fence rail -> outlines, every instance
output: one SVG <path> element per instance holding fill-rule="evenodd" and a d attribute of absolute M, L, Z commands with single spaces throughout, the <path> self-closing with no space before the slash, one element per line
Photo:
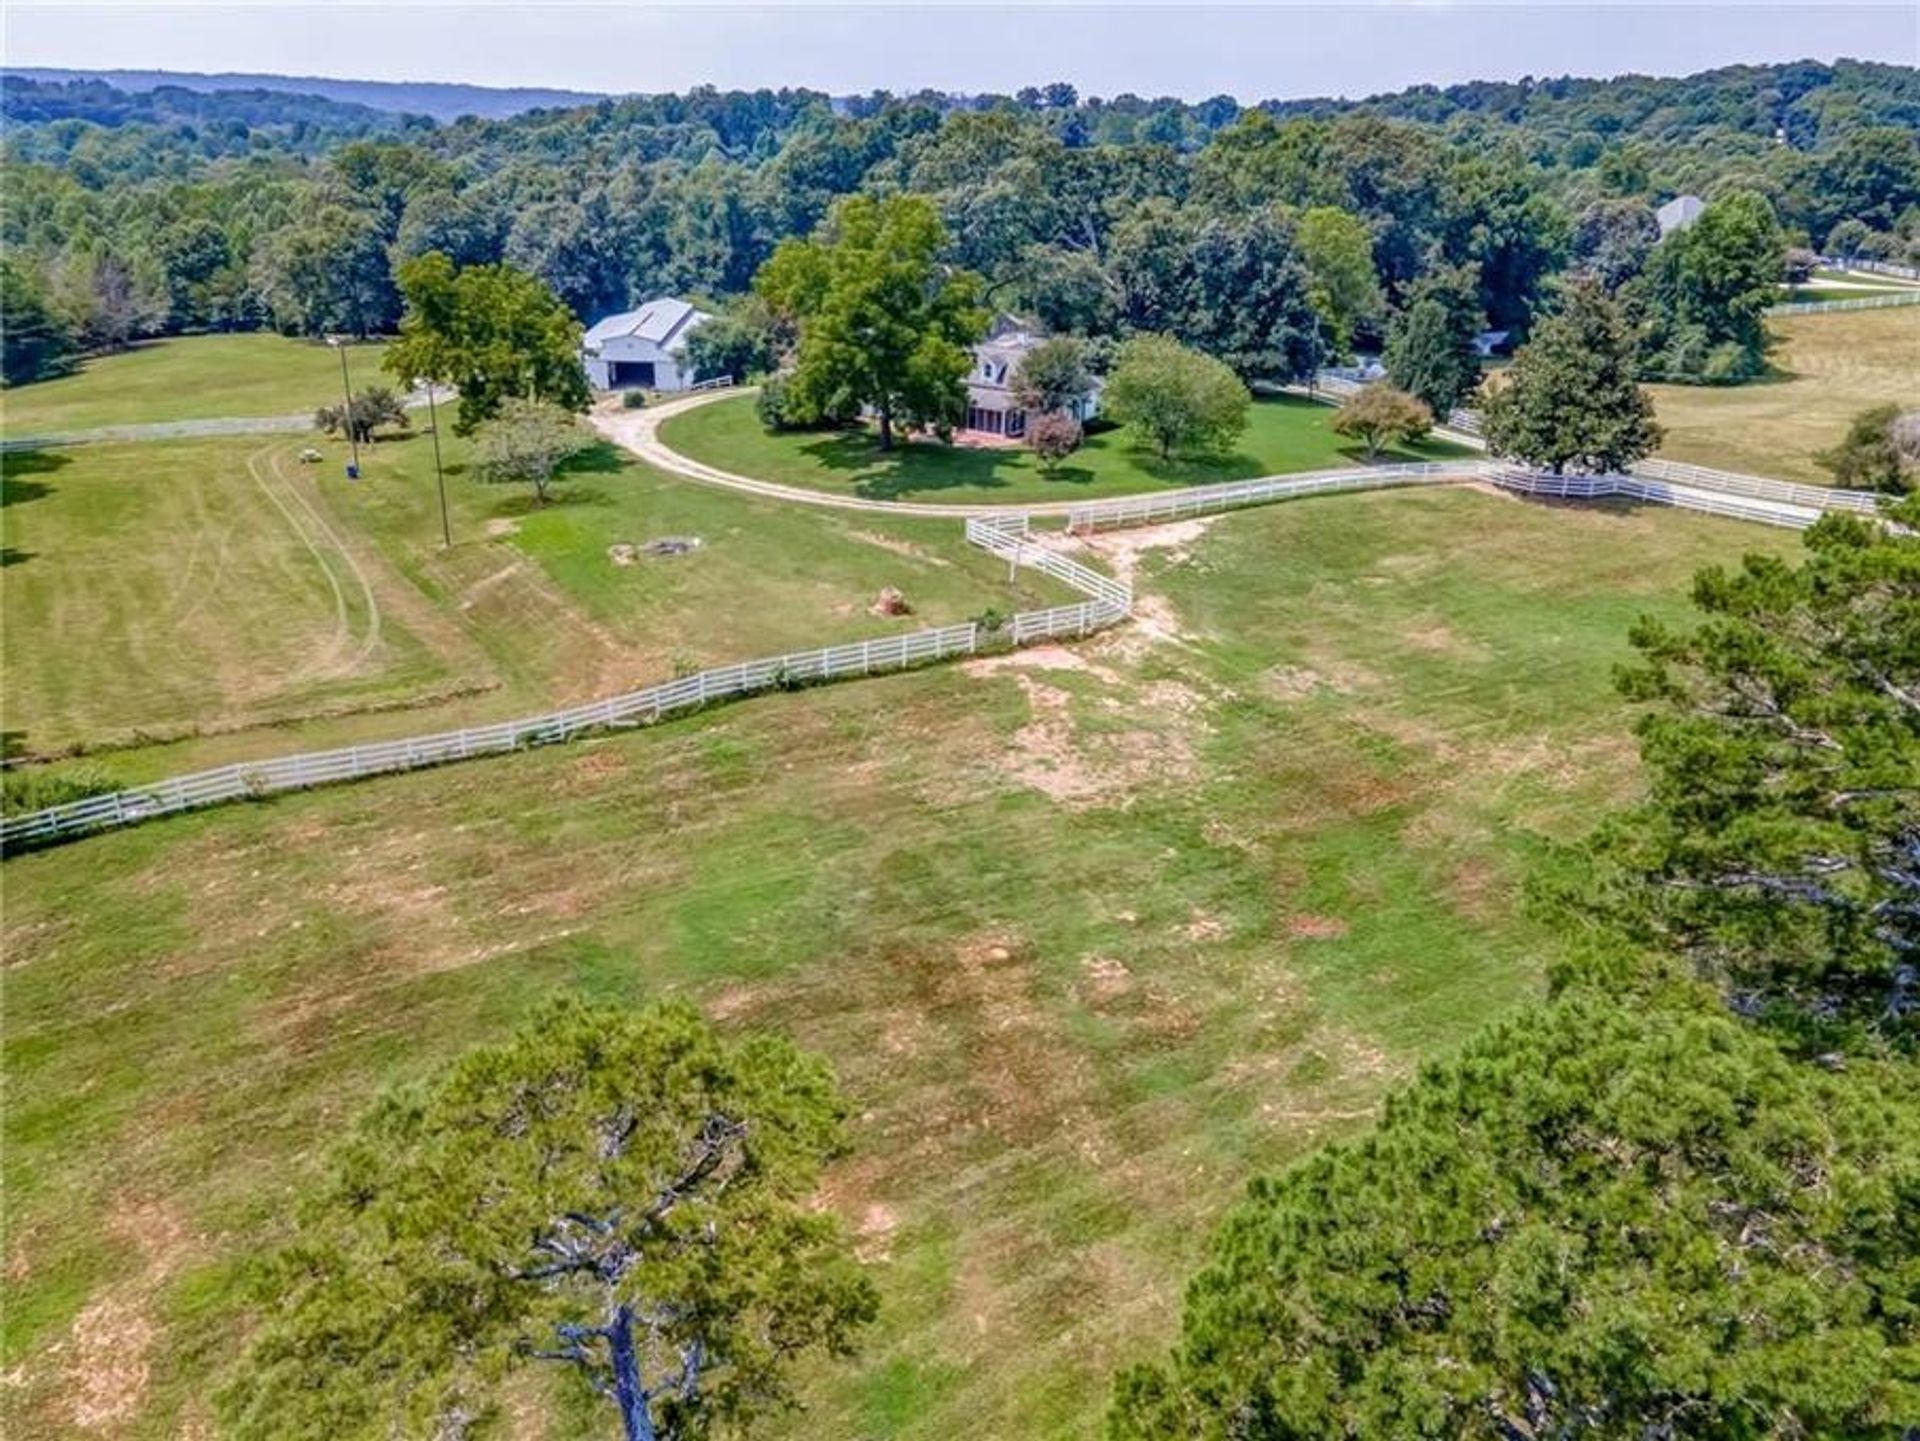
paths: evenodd
<path fill-rule="evenodd" d="M 1881 498 L 1870 492 L 1798 484 L 1660 459 L 1648 459 L 1636 463 L 1630 470 L 1637 476 L 1821 510 L 1845 510 L 1872 514 L 1880 508 Z"/>
<path fill-rule="evenodd" d="M 1843 510 L 1871 514 L 1879 508 L 1881 498 L 1870 492 L 1804 485 L 1650 457 L 1629 467 L 1632 474 L 1645 478 L 1817 510 Z M 1350 371 L 1322 372 L 1316 378 L 1317 387 L 1332 394 L 1348 395 L 1362 387 L 1349 377 Z M 1478 413 L 1456 408 L 1447 420 L 1448 427 L 1478 438 L 1482 432 Z M 1512 467 L 1501 467 L 1501 474 L 1520 473 Z"/>
<path fill-rule="evenodd" d="M 1367 490 L 1477 478 L 1487 468 L 1483 461 L 1460 462 L 1421 462 L 1325 471 L 1218 484 L 1153 495 L 1122 497 L 1072 508 L 1067 517 L 1067 530 L 1078 533 L 1132 525 L 1169 521 L 1251 505 L 1316 494 Z"/>
<path fill-rule="evenodd" d="M 1849 299 L 1782 303 L 1767 307 L 1766 313 L 1774 316 L 1868 310 L 1920 304 L 1920 286 L 1908 290 L 1890 291 L 1885 294 Z"/>
<path fill-rule="evenodd" d="M 701 392 L 710 390 L 732 388 L 736 383 L 735 379 L 730 373 L 691 384 L 686 388 L 687 392 Z"/>
<path fill-rule="evenodd" d="M 1819 512 L 1810 508 L 1796 508 L 1788 503 L 1754 500 L 1723 493 L 1672 484 L 1635 475 L 1551 475 L 1514 467 L 1500 467 L 1488 476 L 1505 489 L 1532 496 L 1562 499 L 1592 499 L 1620 497 L 1791 529 L 1805 529 L 1819 519 Z"/>
<path fill-rule="evenodd" d="M 223 766 L 21 815 L 0 817 L 0 851 L 12 851 L 194 808 L 560 742 L 590 732 L 645 725 L 716 702 L 770 690 L 900 670 L 978 652 L 995 634 L 971 621 L 736 663 L 540 716 L 434 734 Z M 1656 461 L 1629 475 L 1555 476 L 1488 460 L 1402 464 L 1278 476 L 1089 503 L 1070 510 L 1066 528 L 1073 533 L 1172 520 L 1298 497 L 1480 479 L 1529 495 L 1577 500 L 1619 496 L 1772 525 L 1804 529 L 1825 509 L 1872 510 L 1875 498 Z M 966 539 L 996 556 L 1055 578 L 1087 597 L 1077 602 L 1017 613 L 1000 635 L 1017 645 L 1094 631 L 1124 619 L 1133 609 L 1130 587 L 1058 551 L 1047 537 L 1034 537 L 1029 515 L 1002 512 L 967 520 Z"/>
<path fill-rule="evenodd" d="M 1908 280 L 1920 280 L 1920 270 L 1915 267 L 1896 263 L 1874 260 L 1858 259 L 1844 263 L 1844 268 L 1848 269 L 1882 274 Z"/>

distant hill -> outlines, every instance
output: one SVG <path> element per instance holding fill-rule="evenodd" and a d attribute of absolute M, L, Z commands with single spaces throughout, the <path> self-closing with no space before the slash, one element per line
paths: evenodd
<path fill-rule="evenodd" d="M 4 75 L 51 82 L 98 80 L 130 93 L 172 88 L 204 93 L 234 91 L 267 92 L 313 96 L 389 113 L 428 116 L 443 122 L 465 116 L 502 119 L 540 108 L 568 108 L 591 104 L 606 97 L 597 93 L 528 87 L 499 88 L 444 82 L 397 82 L 243 73 L 208 73 L 103 69 L 68 69 L 45 67 L 8 67 Z"/>
<path fill-rule="evenodd" d="M 338 137 L 397 131 L 407 126 L 431 126 L 430 120 L 306 93 L 258 88 L 206 91 L 171 84 L 134 90 L 91 79 L 51 80 L 10 71 L 0 85 L 0 117 L 15 127 L 76 120 L 102 126 L 148 125 L 209 127 L 236 121 L 253 130 L 273 132 L 297 127 Z"/>

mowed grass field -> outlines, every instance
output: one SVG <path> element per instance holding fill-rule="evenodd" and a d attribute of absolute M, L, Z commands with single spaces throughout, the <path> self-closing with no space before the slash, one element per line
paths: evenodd
<path fill-rule="evenodd" d="M 0 434 L 22 437 L 129 424 L 310 413 L 318 406 L 338 403 L 342 394 L 339 353 L 322 343 L 267 334 L 234 334 L 145 341 L 123 352 L 84 360 L 73 374 L 0 390 Z M 380 343 L 351 344 L 346 351 L 353 386 L 395 385 L 380 369 Z"/>
<path fill-rule="evenodd" d="M 1247 429 L 1224 455 L 1161 461 L 1124 427 L 1093 431 L 1084 446 L 1047 477 L 1025 446 L 988 447 L 950 446 L 932 440 L 900 444 L 892 456 L 880 452 L 869 430 L 772 433 L 759 424 L 750 395 L 695 407 L 662 423 L 660 440 L 689 457 L 737 474 L 867 498 L 997 504 L 1070 500 L 1359 464 L 1365 449 L 1331 431 L 1331 408 L 1290 395 L 1262 398 L 1251 407 Z M 1382 455 L 1385 460 L 1434 459 L 1471 454 L 1466 448 L 1434 439 Z"/>
<path fill-rule="evenodd" d="M 1772 317 L 1767 325 L 1780 339 L 1770 358 L 1775 374 L 1767 379 L 1735 387 L 1649 386 L 1667 436 L 1660 454 L 1673 459 L 1796 481 L 1830 484 L 1832 476 L 1818 465 L 1814 455 L 1837 444 L 1854 414 L 1886 401 L 1920 407 L 1920 306 L 1863 311 Z"/>
<path fill-rule="evenodd" d="M 1010 589 L 1002 566 L 964 543 L 959 523 L 878 517 L 864 524 L 672 481 L 604 446 L 584 459 L 542 508 L 527 487 L 481 486 L 468 471 L 469 446 L 444 438 L 455 547 L 443 550 L 429 437 L 384 441 L 363 450 L 364 479 L 344 478 L 345 446 L 323 441 L 324 463 L 298 463 L 309 436 L 86 445 L 5 455 L 0 602 L 4 604 L 5 725 L 14 751 L 47 756 L 78 747 L 141 745 L 121 762 L 130 777 L 327 742 L 403 734 L 617 693 L 694 668 L 887 633 L 1066 595 L 1027 576 Z M 692 552 L 616 565 L 608 548 L 668 537 L 697 539 Z M 869 609 L 884 586 L 900 588 L 914 613 L 883 618 Z"/>
<path fill-rule="evenodd" d="M 778 1027 L 831 1057 L 853 1102 L 852 1146 L 821 1198 L 845 1215 L 885 1297 L 861 1358 L 807 1377 L 808 1412 L 766 1429 L 774 1437 L 1094 1436 L 1113 1366 L 1166 1346 L 1211 1224 L 1253 1176 L 1366 1126 L 1386 1088 L 1537 988 L 1558 942 L 1518 916 L 1515 888 L 1547 838 L 1573 836 L 1637 785 L 1626 711 L 1608 684 L 1630 618 L 1645 610 L 1678 620 L 1692 570 L 1750 549 L 1791 551 L 1794 536 L 1668 511 L 1548 507 L 1464 489 L 1329 497 L 1098 540 L 1097 559 L 1137 579 L 1146 620 L 1083 645 L 762 699 L 644 732 L 157 823 L 6 862 L 8 1251 L 0 1430 L 19 1438 L 200 1435 L 245 1328 L 234 1312 L 243 1262 L 279 1239 L 327 1144 L 375 1093 L 506 1029 L 554 989 L 633 1000 L 684 994 L 732 1028 Z M 576 1424 L 540 1424 L 538 1372 L 516 1435 L 585 1435 Z"/>

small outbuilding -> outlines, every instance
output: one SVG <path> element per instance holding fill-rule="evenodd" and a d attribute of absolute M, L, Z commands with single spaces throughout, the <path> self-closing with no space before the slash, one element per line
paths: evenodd
<path fill-rule="evenodd" d="M 649 301 L 634 310 L 605 317 L 594 324 L 582 339 L 582 360 L 591 386 L 601 390 L 644 388 L 662 391 L 685 390 L 697 379 L 685 356 L 687 336 L 712 316 L 679 299 L 661 298 Z"/>

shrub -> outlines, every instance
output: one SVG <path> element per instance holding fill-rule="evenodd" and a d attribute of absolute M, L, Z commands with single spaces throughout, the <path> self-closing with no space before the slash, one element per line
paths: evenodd
<path fill-rule="evenodd" d="M 11 768 L 0 774 L 0 810 L 8 814 L 24 814 L 100 795 L 110 794 L 122 788 L 122 781 L 103 768 L 95 765 L 76 765 L 53 771 L 37 767 Z"/>
<path fill-rule="evenodd" d="M 755 400 L 756 416 L 767 430 L 777 432 L 794 428 L 794 421 L 790 414 L 791 404 L 790 382 L 783 376 L 775 376 L 763 381 Z"/>
<path fill-rule="evenodd" d="M 1711 384 L 1730 384 L 1751 378 L 1760 373 L 1761 367 L 1758 357 L 1748 348 L 1735 342 L 1726 342 L 1713 348 L 1706 357 L 1700 378 Z"/>
<path fill-rule="evenodd" d="M 643 390 L 635 389 L 629 389 L 622 392 L 621 401 L 622 408 L 628 410 L 642 409 L 646 404 L 646 396 Z"/>
<path fill-rule="evenodd" d="M 1376 382 L 1361 389 L 1344 401 L 1329 424 L 1336 434 L 1361 440 L 1365 444 L 1368 461 L 1374 460 L 1384 446 L 1424 438 L 1433 426 L 1433 413 L 1423 401 L 1384 382 Z"/>
<path fill-rule="evenodd" d="M 1044 473 L 1052 474 L 1060 462 L 1081 446 L 1084 432 L 1080 422 L 1071 415 L 1060 410 L 1038 414 L 1029 423 L 1025 440 L 1036 456 Z"/>
<path fill-rule="evenodd" d="M 1912 416 L 1903 417 L 1897 404 L 1889 403 L 1857 412 L 1839 444 L 1816 455 L 1815 459 L 1829 471 L 1840 486 L 1898 494 L 1912 486 L 1915 474 L 1920 472 L 1913 458 L 1903 451 L 1902 444 L 1914 429 Z"/>

